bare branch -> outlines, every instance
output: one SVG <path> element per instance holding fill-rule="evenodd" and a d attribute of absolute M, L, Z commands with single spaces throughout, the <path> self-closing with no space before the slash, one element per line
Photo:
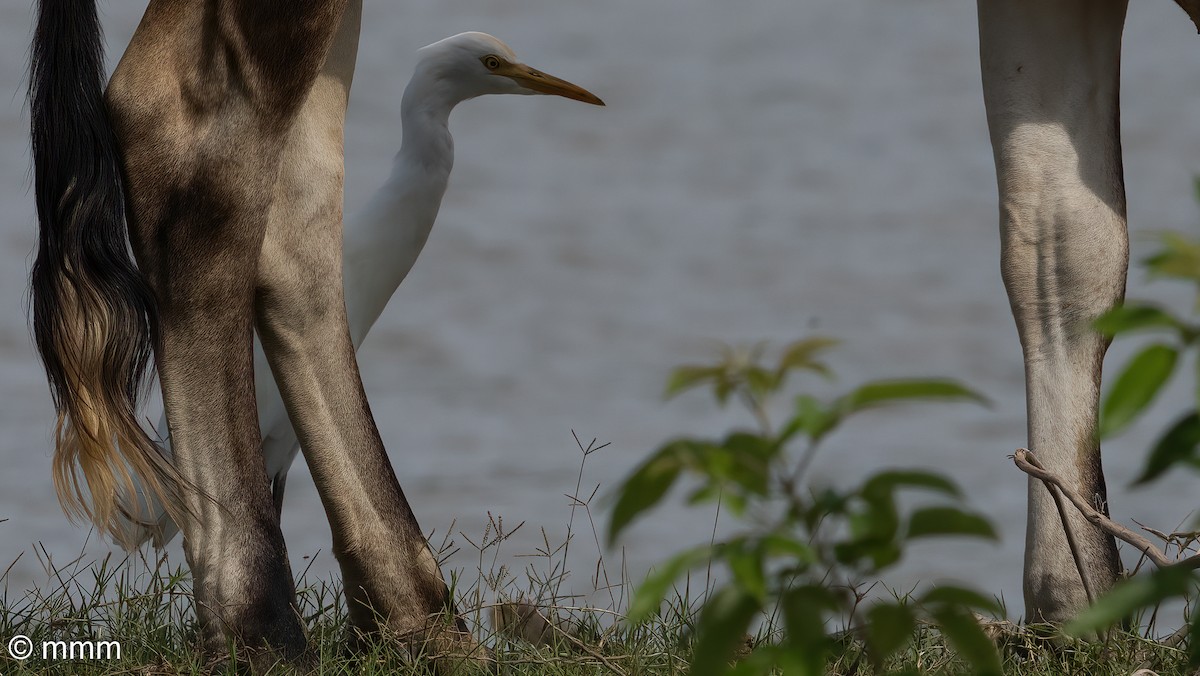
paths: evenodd
<path fill-rule="evenodd" d="M 1105 532 L 1133 546 L 1160 568 L 1174 566 L 1192 569 L 1200 568 L 1200 555 L 1194 555 L 1178 561 L 1172 561 L 1149 540 L 1135 532 L 1115 522 L 1107 516 L 1097 510 L 1073 488 L 1066 485 L 1060 477 L 1044 469 L 1031 452 L 1026 449 L 1018 449 L 1012 457 L 1017 468 L 1030 476 L 1058 489 L 1088 521 Z"/>

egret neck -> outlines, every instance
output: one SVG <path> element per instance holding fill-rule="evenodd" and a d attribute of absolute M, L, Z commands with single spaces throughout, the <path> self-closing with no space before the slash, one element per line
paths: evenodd
<path fill-rule="evenodd" d="M 448 127 L 449 114 L 458 101 L 437 90 L 437 81 L 427 69 L 418 69 L 406 89 L 401 103 L 402 143 L 388 180 L 359 214 L 347 220 L 344 242 L 343 274 L 350 331 L 354 346 L 359 346 L 418 257 L 435 222 L 453 165 L 453 140 Z"/>

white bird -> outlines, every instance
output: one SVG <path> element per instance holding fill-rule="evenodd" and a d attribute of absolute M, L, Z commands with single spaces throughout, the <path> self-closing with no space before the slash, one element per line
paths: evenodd
<path fill-rule="evenodd" d="M 605 105 L 598 97 L 575 85 L 520 63 L 507 45 L 491 35 L 467 31 L 419 49 L 417 64 L 401 100 L 402 144 L 390 176 L 362 211 L 345 218 L 343 254 L 344 293 L 352 342 L 358 348 L 421 252 L 436 218 L 453 165 L 453 140 L 447 125 L 451 110 L 462 101 L 487 94 L 543 94 L 560 96 L 595 105 Z M 267 476 L 272 479 L 276 507 L 280 509 L 287 473 L 300 447 L 261 345 L 256 338 L 254 352 L 257 407 Z M 179 530 L 161 504 L 138 486 L 138 504 L 128 525 L 135 537 L 127 540 L 140 544 L 152 539 L 159 548 L 172 539 Z M 156 428 L 169 455 L 170 446 L 165 415 Z"/>

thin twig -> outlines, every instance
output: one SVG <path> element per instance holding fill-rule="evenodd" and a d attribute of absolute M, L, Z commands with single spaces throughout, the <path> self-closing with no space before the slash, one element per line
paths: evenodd
<path fill-rule="evenodd" d="M 1178 647 L 1187 637 L 1191 629 L 1189 625 L 1185 624 L 1170 635 L 1160 641 L 1162 645 L 1173 648 Z"/>
<path fill-rule="evenodd" d="M 1096 599 L 1096 590 L 1088 570 L 1084 563 L 1083 556 L 1061 496 L 1055 488 L 1055 484 L 1046 479 L 1042 479 L 1043 484 L 1053 499 L 1063 527 L 1072 557 L 1080 577 L 1089 605 L 1095 604 Z M 1025 452 L 1025 460 L 1034 468 L 1045 471 L 1044 468 L 1032 453 L 1025 449 L 1018 449 L 1017 454 Z"/>
<path fill-rule="evenodd" d="M 1097 510 L 1074 489 L 1066 485 L 1061 478 L 1041 467 L 1028 449 L 1018 449 L 1012 457 L 1017 468 L 1028 475 L 1058 488 L 1072 503 L 1087 520 L 1105 532 L 1133 546 L 1160 568 L 1175 566 L 1187 569 L 1200 568 L 1200 555 L 1194 555 L 1178 561 L 1172 561 L 1150 541 L 1133 531 L 1115 522 L 1110 518 Z"/>

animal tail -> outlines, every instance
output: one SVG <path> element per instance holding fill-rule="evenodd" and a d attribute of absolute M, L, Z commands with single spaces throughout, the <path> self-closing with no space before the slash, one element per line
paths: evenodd
<path fill-rule="evenodd" d="M 180 531 L 172 512 L 162 498 L 149 489 L 140 476 L 133 477 L 134 489 L 130 499 L 123 499 L 119 531 L 113 538 L 130 548 L 139 547 L 149 541 L 157 550 L 165 547 Z M 162 454 L 169 459 L 174 457 L 165 414 L 161 419 L 156 431 Z"/>
<path fill-rule="evenodd" d="M 38 249 L 31 276 L 32 328 L 58 415 L 52 475 L 59 500 L 69 518 L 90 520 L 102 531 L 120 540 L 123 505 L 135 494 L 133 474 L 168 504 L 177 504 L 178 475 L 139 424 L 136 411 L 146 383 L 157 330 L 157 317 L 153 292 L 131 258 L 125 220 L 124 186 L 117 140 L 105 109 L 103 40 L 94 0 L 40 0 L 31 52 L 30 97 L 32 150 L 39 231 Z"/>

